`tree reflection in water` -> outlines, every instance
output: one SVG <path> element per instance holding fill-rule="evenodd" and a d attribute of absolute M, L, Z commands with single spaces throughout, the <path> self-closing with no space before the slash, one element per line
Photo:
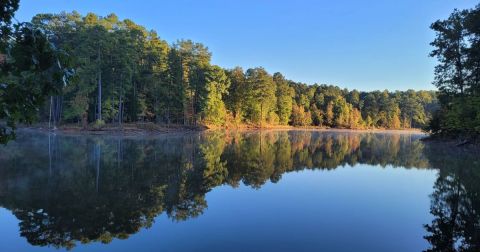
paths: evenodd
<path fill-rule="evenodd" d="M 397 134 L 344 133 L 302 131 L 273 131 L 259 133 L 228 133 L 219 132 L 152 138 L 86 137 L 45 135 L 33 132 L 23 132 L 16 142 L 0 148 L 0 206 L 7 208 L 20 220 L 20 233 L 33 245 L 72 248 L 78 243 L 100 242 L 108 243 L 114 239 L 125 239 L 142 229 L 152 226 L 155 217 L 163 213 L 175 221 L 182 221 L 202 215 L 207 206 L 205 194 L 219 185 L 238 186 L 242 183 L 253 188 L 259 188 L 269 181 L 277 183 L 285 173 L 307 169 L 334 169 L 340 166 L 362 164 L 411 168 L 439 168 L 440 172 L 432 196 L 431 211 L 435 219 L 425 227 L 428 233 L 425 237 L 431 244 L 431 251 L 478 251 L 479 237 L 479 165 L 474 156 L 451 155 L 451 150 L 440 151 L 419 141 L 419 135 Z"/>
<path fill-rule="evenodd" d="M 434 218 L 431 224 L 424 225 L 427 232 L 425 239 L 429 242 L 431 246 L 427 251 L 440 251 L 444 252 L 455 251 L 480 251 L 480 153 L 475 151 L 455 150 L 430 144 L 425 147 L 425 152 L 432 166 L 439 169 L 439 174 L 434 186 L 434 191 L 431 196 L 431 206 L 430 211 Z"/>

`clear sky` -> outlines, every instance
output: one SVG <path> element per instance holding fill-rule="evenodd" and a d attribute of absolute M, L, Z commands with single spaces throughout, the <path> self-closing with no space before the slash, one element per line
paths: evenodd
<path fill-rule="evenodd" d="M 428 27 L 434 20 L 446 18 L 454 8 L 471 8 L 480 2 L 471 0 L 336 0 L 325 1 L 315 0 L 171 0 L 167 1 L 155 0 L 20 0 L 20 10 L 16 13 L 17 20 L 28 21 L 37 13 L 54 13 L 76 10 L 82 14 L 90 12 L 103 16 L 113 12 L 122 19 L 128 18 L 147 28 L 156 30 L 161 37 L 171 43 L 179 39 L 190 39 L 207 45 L 213 54 L 212 62 L 226 68 L 237 66 L 245 68 L 263 66 L 271 73 L 281 72 L 289 79 L 310 84 L 317 83 L 333 84 L 351 89 L 355 88 L 366 91 L 380 89 L 400 90 L 413 89 L 435 89 L 432 83 L 435 60 L 428 57 L 431 48 L 429 44 L 435 35 Z"/>

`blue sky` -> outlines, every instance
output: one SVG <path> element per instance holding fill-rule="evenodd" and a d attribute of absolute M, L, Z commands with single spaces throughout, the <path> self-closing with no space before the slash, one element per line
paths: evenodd
<path fill-rule="evenodd" d="M 377 90 L 436 89 L 432 84 L 435 60 L 427 57 L 432 48 L 428 45 L 435 35 L 428 27 L 434 20 L 446 18 L 455 7 L 460 9 L 474 7 L 479 1 L 465 0 L 374 0 L 369 1 L 341 0 L 329 1 L 295 0 L 200 0 L 151 1 L 143 0 L 21 0 L 19 10 L 16 15 L 18 20 L 29 21 L 36 13 L 54 13 L 77 10 L 82 14 L 92 12 L 104 16 L 112 12 L 118 15 L 121 19 L 128 18 L 147 28 L 156 30 L 161 37 L 171 43 L 179 39 L 189 39 L 206 44 L 213 54 L 212 62 L 226 68 L 241 66 L 245 68 L 263 66 L 270 72 L 281 72 L 289 79 L 309 83 L 325 83 L 358 90 Z"/>

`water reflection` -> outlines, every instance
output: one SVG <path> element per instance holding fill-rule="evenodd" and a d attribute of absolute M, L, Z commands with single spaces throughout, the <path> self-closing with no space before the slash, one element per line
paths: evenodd
<path fill-rule="evenodd" d="M 124 239 L 152 225 L 155 217 L 163 213 L 176 222 L 200 216 L 207 208 L 206 193 L 221 184 L 236 187 L 242 183 L 254 188 L 259 188 L 269 181 L 275 183 L 281 180 L 283 174 L 306 169 L 334 169 L 340 166 L 362 164 L 411 168 L 436 168 L 440 170 L 431 199 L 431 210 L 434 220 L 425 226 L 425 238 L 431 245 L 428 251 L 478 251 L 480 242 L 480 193 L 480 165 L 475 153 L 462 152 L 458 154 L 438 146 L 430 146 L 418 141 L 420 135 L 396 134 L 295 132 L 273 131 L 275 132 L 226 134 L 222 132 L 153 138 L 129 139 L 117 137 L 88 137 L 60 136 L 27 132 L 22 133 L 16 142 L 0 148 L 0 206 L 9 209 L 20 221 L 20 233 L 31 245 L 64 248 L 72 248 L 80 243 L 100 242 L 108 243 L 115 239 Z"/>
<path fill-rule="evenodd" d="M 473 151 L 457 151 L 440 146 L 431 145 L 427 145 L 425 151 L 432 166 L 440 168 L 438 177 L 434 186 L 434 191 L 431 196 L 431 205 L 430 212 L 434 217 L 433 222 L 424 226 L 427 232 L 425 239 L 429 242 L 431 246 L 427 251 L 480 251 L 480 153 Z"/>

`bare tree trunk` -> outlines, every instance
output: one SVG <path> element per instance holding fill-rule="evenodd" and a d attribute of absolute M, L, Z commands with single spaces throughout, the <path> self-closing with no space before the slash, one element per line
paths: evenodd
<path fill-rule="evenodd" d="M 102 120 L 102 71 L 100 63 L 101 63 L 101 59 L 100 48 L 97 48 L 97 52 L 98 68 L 98 91 L 98 113 L 97 118 L 98 120 Z"/>
<path fill-rule="evenodd" d="M 82 115 L 82 128 L 85 129 L 87 128 L 88 124 L 88 113 L 86 112 L 85 111 Z"/>
<path fill-rule="evenodd" d="M 120 75 L 119 94 L 118 117 L 118 123 L 121 128 L 122 120 L 122 102 L 123 96 L 122 98 L 123 92 L 122 94 L 123 88 L 123 74 Z"/>
<path fill-rule="evenodd" d="M 52 108 L 53 125 L 53 130 L 54 130 L 58 129 L 56 127 L 58 115 L 58 98 L 52 96 L 52 103 L 53 101 Z"/>
<path fill-rule="evenodd" d="M 102 76 L 101 71 L 100 69 L 98 76 L 98 118 L 97 118 L 98 120 L 102 120 Z"/>
<path fill-rule="evenodd" d="M 461 96 L 463 97 L 464 93 L 464 85 L 463 70 L 463 66 L 461 58 L 461 49 L 460 47 L 461 43 L 460 38 L 457 42 L 457 57 L 456 64 L 457 72 L 459 80 L 459 84 Z"/>

